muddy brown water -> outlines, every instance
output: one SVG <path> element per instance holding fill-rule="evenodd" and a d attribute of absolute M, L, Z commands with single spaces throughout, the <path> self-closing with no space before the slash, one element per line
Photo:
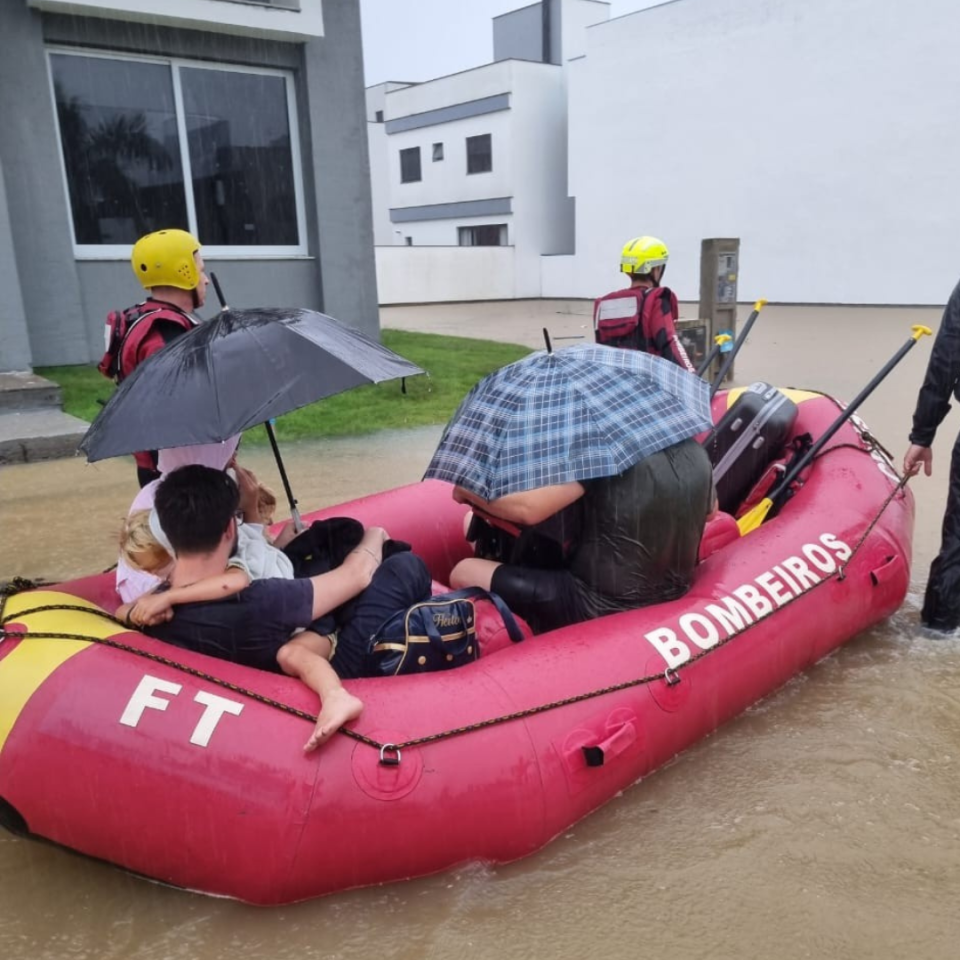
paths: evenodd
<path fill-rule="evenodd" d="M 0 959 L 101 958 L 232 960 L 288 958 L 613 958 L 648 956 L 691 958 L 957 958 L 960 941 L 960 640 L 927 640 L 917 633 L 918 609 L 930 559 L 936 552 L 949 449 L 957 430 L 956 416 L 947 419 L 935 448 L 935 477 L 916 481 L 917 513 L 913 583 L 905 605 L 892 619 L 859 637 L 524 861 L 503 867 L 468 866 L 436 877 L 339 895 L 291 907 L 260 909 L 165 888 L 54 848 L 0 834 Z M 95 571 L 113 560 L 112 533 L 135 489 L 130 464 L 61 462 L 0 469 L 0 580 L 14 573 L 66 577 Z M 737 379 L 816 387 L 849 400 L 907 336 L 910 322 L 937 323 L 938 313 L 924 310 L 768 308 L 738 363 Z M 302 504 L 308 509 L 419 478 L 440 431 L 430 428 L 369 438 L 287 445 L 289 464 Z M 385 324 L 459 330 L 535 344 L 545 322 L 555 335 L 575 335 L 588 321 L 583 303 L 473 306 L 386 311 Z M 864 419 L 900 459 L 930 340 L 922 342 L 863 408 Z M 247 449 L 244 461 L 273 483 L 268 451 Z"/>

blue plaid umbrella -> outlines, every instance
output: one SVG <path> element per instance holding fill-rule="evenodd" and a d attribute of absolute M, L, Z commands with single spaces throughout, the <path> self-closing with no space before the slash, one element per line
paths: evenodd
<path fill-rule="evenodd" d="M 540 351 L 490 374 L 469 392 L 447 426 L 424 476 L 457 484 L 487 500 L 544 486 L 616 475 L 649 456 L 712 427 L 708 384 L 675 364 L 644 353 L 596 345 L 578 345 L 555 352 Z"/>

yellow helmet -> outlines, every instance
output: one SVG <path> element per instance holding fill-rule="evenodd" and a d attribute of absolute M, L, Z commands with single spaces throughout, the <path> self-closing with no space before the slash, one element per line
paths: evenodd
<path fill-rule="evenodd" d="M 131 256 L 131 266 L 139 282 L 148 290 L 154 287 L 169 286 L 187 290 L 194 290 L 200 282 L 200 276 L 194 256 L 201 246 L 198 240 L 189 233 L 178 229 L 165 229 L 142 236 L 134 245 Z"/>
<path fill-rule="evenodd" d="M 643 275 L 649 274 L 656 266 L 666 266 L 669 256 L 668 248 L 661 240 L 650 236 L 641 236 L 630 240 L 624 246 L 621 253 L 620 266 L 621 273 Z"/>

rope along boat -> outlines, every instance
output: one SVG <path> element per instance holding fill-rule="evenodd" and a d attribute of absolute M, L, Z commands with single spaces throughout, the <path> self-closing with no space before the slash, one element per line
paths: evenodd
<path fill-rule="evenodd" d="M 777 516 L 703 560 L 691 591 L 679 600 L 595 620 L 512 644 L 489 609 L 478 616 L 483 657 L 455 671 L 351 682 L 367 707 L 359 720 L 312 756 L 302 755 L 302 741 L 317 708 L 315 697 L 297 681 L 180 650 L 131 631 L 110 616 L 119 604 L 111 573 L 7 596 L 0 617 L 0 823 L 20 834 L 45 839 L 167 884 L 262 904 L 283 904 L 354 887 L 430 874 L 467 861 L 506 863 L 536 851 L 583 817 L 855 635 L 896 611 L 908 589 L 914 501 L 886 455 L 858 420 L 845 422 Z M 462 532 L 463 511 L 444 484 L 428 481 L 331 508 L 312 517 L 340 515 L 383 524 L 396 537 L 411 541 L 440 583 L 467 551 Z M 791 434 L 819 436 L 836 417 L 839 405 L 827 396 L 791 391 L 799 412 Z M 737 395 L 731 391 L 714 398 L 716 420 Z"/>

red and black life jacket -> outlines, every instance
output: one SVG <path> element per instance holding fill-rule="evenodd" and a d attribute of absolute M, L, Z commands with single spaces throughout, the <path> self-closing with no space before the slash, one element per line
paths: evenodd
<path fill-rule="evenodd" d="M 632 287 L 616 291 L 594 301 L 594 319 L 595 339 L 597 343 L 649 353 L 672 361 L 693 372 L 693 367 L 677 337 L 675 323 L 679 316 L 678 301 L 673 291 L 665 287 L 646 288 Z"/>
<path fill-rule="evenodd" d="M 175 306 L 164 302 L 149 299 L 125 310 L 111 311 L 106 320 L 105 333 L 105 352 L 97 367 L 100 372 L 118 384 L 131 374 L 136 366 L 139 349 L 144 340 L 152 331 L 157 323 L 171 324 L 181 328 L 185 333 L 197 325 L 197 321 Z"/>

